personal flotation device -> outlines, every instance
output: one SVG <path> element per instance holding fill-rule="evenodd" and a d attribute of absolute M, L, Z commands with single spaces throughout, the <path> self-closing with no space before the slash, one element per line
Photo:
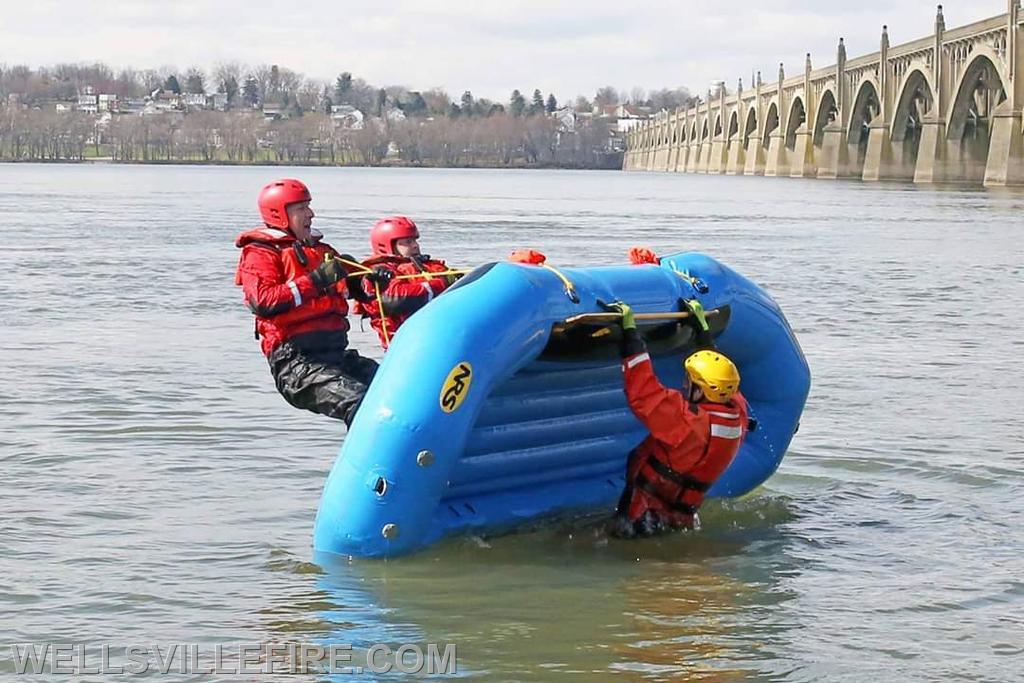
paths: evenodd
<path fill-rule="evenodd" d="M 302 244 L 290 233 L 271 227 L 259 227 L 241 233 L 236 240 L 236 246 L 242 249 L 234 282 L 243 288 L 245 301 L 256 317 L 255 330 L 265 356 L 281 343 L 306 333 L 330 331 L 347 332 L 349 328 L 345 284 L 344 279 L 321 292 L 308 275 L 323 263 L 326 254 L 338 256 L 333 247 L 322 241 L 322 234 L 314 230 L 311 244 Z"/>
<path fill-rule="evenodd" d="M 365 267 L 371 269 L 383 267 L 392 272 L 395 277 L 379 294 L 371 281 L 363 280 L 363 286 L 366 300 L 356 304 L 355 310 L 369 318 L 371 325 L 377 332 L 383 347 L 387 348 L 390 340 L 404 321 L 452 284 L 455 280 L 445 262 L 425 256 L 418 258 L 408 258 L 389 255 L 381 255 L 361 262 Z M 416 275 L 422 277 L 398 277 Z"/>
<path fill-rule="evenodd" d="M 648 509 L 657 512 L 672 526 L 689 526 L 709 488 L 733 461 L 745 437 L 748 424 L 747 402 L 737 391 L 728 403 L 689 402 L 679 392 L 663 387 L 654 374 L 648 354 L 644 353 L 625 359 L 626 393 L 634 412 L 652 432 L 637 448 L 630 461 L 626 484 L 634 489 L 626 513 L 630 520 L 639 520 Z"/>

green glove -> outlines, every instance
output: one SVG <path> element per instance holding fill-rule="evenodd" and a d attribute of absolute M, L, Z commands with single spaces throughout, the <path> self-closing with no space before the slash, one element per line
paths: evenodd
<path fill-rule="evenodd" d="M 607 306 L 607 310 L 620 313 L 622 317 L 621 325 L 623 330 L 635 330 L 637 327 L 633 311 L 629 305 L 623 302 L 615 302 Z"/>
<path fill-rule="evenodd" d="M 314 270 L 310 272 L 310 278 L 319 291 L 326 291 L 328 288 L 347 276 L 348 272 L 342 263 L 338 259 L 331 258 L 325 260 L 321 265 Z"/>
<path fill-rule="evenodd" d="M 685 304 L 692 315 L 691 320 L 695 321 L 699 331 L 708 332 L 710 328 L 707 322 L 705 312 L 703 307 L 699 300 L 695 299 L 685 301 Z"/>

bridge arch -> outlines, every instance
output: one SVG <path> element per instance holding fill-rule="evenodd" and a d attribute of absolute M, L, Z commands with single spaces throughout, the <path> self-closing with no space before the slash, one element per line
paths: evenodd
<path fill-rule="evenodd" d="M 794 150 L 796 146 L 796 137 L 798 129 L 804 124 L 807 118 L 805 107 L 801 96 L 797 96 L 792 101 L 787 119 L 787 127 L 785 139 L 786 148 L 790 150 Z"/>
<path fill-rule="evenodd" d="M 897 175 L 907 179 L 913 178 L 920 145 L 924 119 L 934 108 L 934 87 L 927 71 L 921 68 L 912 68 L 906 75 L 899 87 L 894 116 L 892 122 L 890 138 L 894 146 L 901 168 Z"/>
<path fill-rule="evenodd" d="M 850 158 L 851 170 L 855 176 L 859 177 L 862 173 L 867 151 L 870 123 L 877 117 L 881 110 L 880 100 L 877 86 L 872 79 L 864 79 L 859 85 L 850 117 L 847 138 L 851 153 Z"/>
<path fill-rule="evenodd" d="M 980 180 L 984 178 L 991 138 L 992 117 L 996 108 L 1006 101 L 1008 89 L 1002 72 L 998 65 L 1002 65 L 1002 60 L 987 48 L 980 47 L 971 53 L 973 57 L 964 70 L 953 91 L 955 95 L 950 106 L 947 118 L 947 139 L 959 148 L 959 152 L 951 161 L 960 163 L 958 176 L 968 180 Z"/>
<path fill-rule="evenodd" d="M 739 114 L 738 110 L 733 110 L 731 114 L 727 136 L 727 140 L 731 141 L 738 131 L 739 129 Z"/>
<path fill-rule="evenodd" d="M 769 149 L 771 136 L 780 125 L 778 102 L 773 101 L 769 107 L 768 112 L 765 118 L 765 124 L 763 128 L 762 139 L 762 145 L 765 149 Z"/>
<path fill-rule="evenodd" d="M 831 89 L 826 89 L 821 95 L 818 107 L 814 119 L 813 145 L 820 148 L 823 144 L 825 127 L 837 120 L 838 116 L 838 109 L 835 96 Z"/>
<path fill-rule="evenodd" d="M 758 122 L 756 108 L 752 105 L 748 111 L 742 140 L 744 148 L 746 149 L 750 138 L 752 135 L 756 136 Z"/>

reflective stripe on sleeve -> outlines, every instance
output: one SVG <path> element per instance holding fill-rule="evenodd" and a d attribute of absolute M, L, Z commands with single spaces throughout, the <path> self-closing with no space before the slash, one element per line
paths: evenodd
<path fill-rule="evenodd" d="M 426 292 L 428 298 L 427 299 L 428 303 L 434 296 L 433 291 L 429 285 L 425 280 L 421 285 Z"/>
<path fill-rule="evenodd" d="M 732 413 L 718 412 L 708 411 L 707 415 L 715 416 L 727 419 L 738 419 L 740 415 L 736 413 Z"/>
<path fill-rule="evenodd" d="M 294 281 L 290 281 L 287 283 L 293 295 L 294 306 L 297 307 L 301 306 L 302 303 L 302 299 L 300 291 L 297 285 Z"/>
<path fill-rule="evenodd" d="M 742 435 L 742 428 L 737 426 L 733 427 L 719 424 L 711 424 L 711 436 L 726 439 L 739 439 Z"/>
<path fill-rule="evenodd" d="M 650 360 L 649 353 L 644 353 L 633 356 L 625 361 L 626 368 L 629 369 L 634 367 L 640 363 L 645 361 Z"/>

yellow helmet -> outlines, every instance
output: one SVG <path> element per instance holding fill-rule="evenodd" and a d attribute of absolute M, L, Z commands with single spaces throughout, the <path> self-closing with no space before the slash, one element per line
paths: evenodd
<path fill-rule="evenodd" d="M 701 389 L 707 399 L 713 402 L 720 403 L 727 403 L 739 387 L 740 379 L 738 370 L 732 361 L 719 352 L 707 350 L 700 350 L 689 356 L 684 362 L 684 367 L 691 381 Z"/>

